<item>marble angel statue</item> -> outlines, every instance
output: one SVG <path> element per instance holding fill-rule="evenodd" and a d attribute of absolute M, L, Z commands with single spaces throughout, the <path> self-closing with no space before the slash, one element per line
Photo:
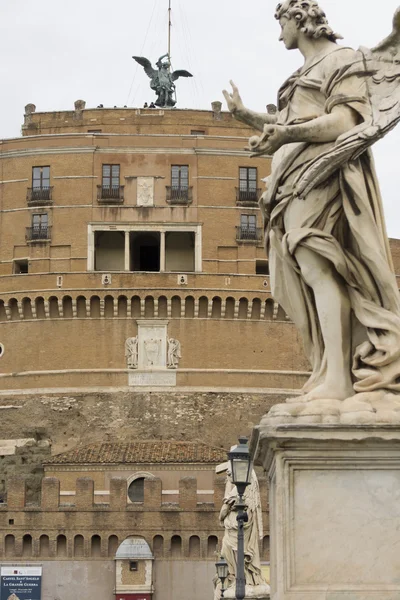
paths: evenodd
<path fill-rule="evenodd" d="M 180 77 L 192 77 L 192 74 L 185 70 L 177 70 L 170 73 L 170 62 L 169 57 L 165 62 L 164 59 L 168 57 L 168 53 L 159 58 L 156 64 L 157 69 L 153 68 L 151 63 L 147 58 L 143 57 L 133 56 L 132 58 L 143 67 L 145 72 L 151 80 L 150 85 L 151 89 L 155 91 L 157 95 L 157 100 L 155 101 L 155 105 L 161 107 L 171 107 L 175 106 L 176 102 L 174 98 L 175 90 L 175 81 Z"/>
<path fill-rule="evenodd" d="M 338 402 L 400 394 L 400 297 L 389 250 L 378 183 L 370 148 L 400 121 L 400 9 L 395 13 L 392 33 L 373 49 L 361 48 L 357 51 L 336 42 L 340 37 L 330 26 L 324 12 L 314 0 L 286 0 L 277 6 L 275 16 L 281 27 L 280 39 L 289 50 L 298 48 L 304 59 L 304 64 L 284 82 L 278 93 L 278 109 L 275 115 L 255 113 L 244 106 L 237 87 L 232 83 L 232 93 L 224 92 L 228 107 L 235 117 L 258 130 L 261 134 L 250 139 L 250 149 L 254 155 L 273 155 L 271 174 L 260 202 L 265 224 L 265 244 L 269 257 L 272 294 L 298 327 L 313 372 L 296 402 L 325 401 Z"/>
<path fill-rule="evenodd" d="M 244 500 L 247 506 L 248 521 L 244 525 L 244 546 L 245 564 L 246 596 L 257 597 L 265 597 L 269 592 L 269 587 L 261 572 L 259 544 L 263 537 L 263 528 L 261 502 L 258 482 L 256 474 L 253 469 L 250 485 L 245 489 Z M 225 468 L 227 475 L 223 504 L 220 513 L 220 522 L 225 531 L 220 552 L 228 564 L 229 575 L 225 585 L 228 589 L 224 594 L 224 598 L 235 598 L 235 585 L 237 553 L 237 542 L 238 532 L 237 513 L 234 506 L 238 496 L 237 488 L 232 482 L 228 462 L 217 467 L 218 472 L 223 472 L 221 468 Z M 220 600 L 220 583 L 215 588 L 214 600 Z"/>

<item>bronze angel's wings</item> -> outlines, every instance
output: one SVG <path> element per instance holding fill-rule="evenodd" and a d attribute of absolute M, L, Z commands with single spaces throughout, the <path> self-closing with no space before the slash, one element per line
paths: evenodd
<path fill-rule="evenodd" d="M 171 75 L 172 80 L 175 81 L 180 77 L 193 77 L 193 75 L 189 72 L 185 70 L 175 70 Z"/>
<path fill-rule="evenodd" d="M 144 57 L 132 56 L 133 59 L 144 68 L 145 73 L 149 76 L 148 77 L 152 79 L 159 72 L 153 68 L 151 63 L 148 59 Z"/>
<path fill-rule="evenodd" d="M 303 196 L 323 182 L 347 161 L 355 159 L 395 127 L 400 121 L 400 7 L 394 15 L 393 24 L 393 29 L 390 35 L 372 49 L 359 48 L 360 60 L 344 69 L 347 77 L 353 75 L 364 78 L 367 86 L 368 98 L 370 105 L 370 118 L 339 138 L 334 148 L 320 155 L 299 174 L 296 183 L 296 191 L 299 196 Z"/>

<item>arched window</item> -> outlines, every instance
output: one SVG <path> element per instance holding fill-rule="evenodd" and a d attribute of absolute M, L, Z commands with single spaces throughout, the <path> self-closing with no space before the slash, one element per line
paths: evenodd
<path fill-rule="evenodd" d="M 66 536 L 61 534 L 62 535 L 58 535 L 57 540 L 57 557 L 67 557 L 67 541 Z"/>
<path fill-rule="evenodd" d="M 41 535 L 39 541 L 39 556 L 42 557 L 49 557 L 50 553 L 49 544 L 49 537 L 46 535 Z"/>
<path fill-rule="evenodd" d="M 29 534 L 27 534 L 23 536 L 22 545 L 22 556 L 24 557 L 28 557 L 32 556 L 32 536 Z"/>
<path fill-rule="evenodd" d="M 262 552 L 262 560 L 269 561 L 270 559 L 270 539 L 269 535 L 265 535 L 263 539 Z"/>
<path fill-rule="evenodd" d="M 74 557 L 83 557 L 84 555 L 84 539 L 82 535 L 76 535 L 74 539 Z"/>
<path fill-rule="evenodd" d="M 190 537 L 189 542 L 189 556 L 195 558 L 200 558 L 200 538 L 195 535 Z"/>
<path fill-rule="evenodd" d="M 119 544 L 118 536 L 114 535 L 110 535 L 108 539 L 108 557 L 114 557 L 118 548 Z"/>
<path fill-rule="evenodd" d="M 179 558 L 181 557 L 182 545 L 182 541 L 180 536 L 178 535 L 173 535 L 171 539 L 171 557 L 174 558 Z"/>
<path fill-rule="evenodd" d="M 218 538 L 215 536 L 210 536 L 208 537 L 207 548 L 207 554 L 208 558 L 214 558 L 217 550 L 218 542 Z"/>
<path fill-rule="evenodd" d="M 91 539 L 91 557 L 100 557 L 101 555 L 101 539 L 99 535 L 93 535 Z"/>
<path fill-rule="evenodd" d="M 153 539 L 153 553 L 156 558 L 162 557 L 163 555 L 164 538 L 160 535 L 156 535 Z"/>
<path fill-rule="evenodd" d="M 144 502 L 144 485 L 145 477 L 138 477 L 132 481 L 129 485 L 128 490 L 128 497 L 131 502 Z"/>
<path fill-rule="evenodd" d="M 10 557 L 15 555 L 15 537 L 12 535 L 6 535 L 5 538 L 5 555 L 6 557 Z"/>

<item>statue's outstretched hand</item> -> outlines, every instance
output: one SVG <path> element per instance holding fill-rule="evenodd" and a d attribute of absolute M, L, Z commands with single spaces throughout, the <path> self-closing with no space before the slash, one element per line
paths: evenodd
<path fill-rule="evenodd" d="M 232 80 L 229 81 L 232 87 L 232 93 L 230 93 L 226 90 L 223 90 L 223 94 L 227 103 L 229 111 L 234 114 L 241 111 L 245 108 L 241 99 L 238 88 Z"/>
<path fill-rule="evenodd" d="M 264 130 L 261 136 L 254 136 L 249 139 L 249 150 L 253 152 L 254 155 L 259 155 L 263 154 L 272 155 L 283 145 L 288 142 L 287 127 L 279 125 L 269 125 L 264 125 Z"/>

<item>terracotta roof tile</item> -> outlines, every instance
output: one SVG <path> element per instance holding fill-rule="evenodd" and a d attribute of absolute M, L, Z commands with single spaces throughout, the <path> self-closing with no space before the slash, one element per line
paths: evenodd
<path fill-rule="evenodd" d="M 185 463 L 203 463 L 216 464 L 227 460 L 226 450 L 220 448 L 216 448 L 199 443 L 193 442 L 161 441 L 139 441 L 133 442 L 97 443 L 78 448 L 55 456 L 47 460 L 44 464 L 121 464 L 125 463 L 140 464 Z"/>

